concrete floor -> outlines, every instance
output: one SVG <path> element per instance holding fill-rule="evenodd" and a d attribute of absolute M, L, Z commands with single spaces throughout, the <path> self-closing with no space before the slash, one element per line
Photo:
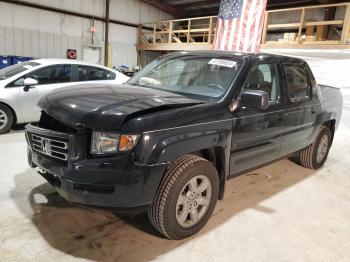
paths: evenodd
<path fill-rule="evenodd" d="M 83 260 L 116 261 L 237 261 L 350 261 L 350 89 L 343 92 L 346 98 L 341 125 L 337 133 L 328 160 L 323 168 L 317 171 L 308 170 L 286 160 L 229 181 L 224 201 L 219 202 L 208 225 L 198 235 L 183 241 L 172 241 L 162 238 L 150 225 L 145 214 L 132 218 L 124 217 L 107 210 L 103 210 L 70 204 L 56 194 L 52 188 L 38 175 L 27 167 L 25 141 L 22 129 L 0 136 L 0 261 L 70 261 Z"/>

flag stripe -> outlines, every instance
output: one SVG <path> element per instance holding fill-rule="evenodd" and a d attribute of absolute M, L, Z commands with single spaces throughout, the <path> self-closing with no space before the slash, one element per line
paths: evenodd
<path fill-rule="evenodd" d="M 263 27 L 264 15 L 267 3 L 267 0 L 264 0 L 260 2 L 259 12 L 258 13 L 257 20 L 254 33 L 255 37 L 254 37 L 253 41 L 257 43 L 258 44 L 253 46 L 253 51 L 251 52 L 255 52 L 260 49 L 261 41 L 262 29 Z"/>
<path fill-rule="evenodd" d="M 259 52 L 262 31 L 263 21 L 267 0 L 221 0 L 219 14 L 217 22 L 214 44 L 214 49 L 219 50 L 226 50 L 242 52 Z"/>
<path fill-rule="evenodd" d="M 240 46 L 242 34 L 243 27 L 245 18 L 244 13 L 246 12 L 244 12 L 246 5 L 247 1 L 249 1 L 251 0 L 248 0 L 244 1 L 243 0 L 243 5 L 242 12 L 243 14 L 240 20 L 239 26 L 238 29 L 238 34 L 236 44 L 235 50 L 237 51 L 241 51 Z"/>

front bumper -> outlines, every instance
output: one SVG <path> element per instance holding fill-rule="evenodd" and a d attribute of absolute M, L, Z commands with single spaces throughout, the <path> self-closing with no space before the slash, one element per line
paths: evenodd
<path fill-rule="evenodd" d="M 37 166 L 45 171 L 42 175 L 57 191 L 62 197 L 71 202 L 97 206 L 123 208 L 131 208 L 149 205 L 152 203 L 156 191 L 165 171 L 167 164 L 152 165 L 152 166 L 139 163 L 137 157 L 131 153 L 117 155 L 112 157 L 96 158 L 89 158 L 86 152 L 88 138 L 84 135 L 66 134 L 43 129 L 30 124 L 26 126 L 26 135 L 28 146 L 28 161 L 31 167 Z M 45 137 L 67 139 L 69 142 L 69 156 L 66 162 L 59 161 L 44 154 L 33 148 L 33 143 L 31 139 L 32 134 L 39 135 Z"/>

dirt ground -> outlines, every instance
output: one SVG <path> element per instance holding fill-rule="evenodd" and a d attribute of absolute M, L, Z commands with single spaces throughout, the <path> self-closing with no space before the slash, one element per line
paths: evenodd
<path fill-rule="evenodd" d="M 26 146 L 22 127 L 0 137 L 0 261 L 73 261 L 82 260 L 115 261 L 261 261 L 350 261 L 350 95 L 350 91 L 344 90 L 344 114 L 327 162 L 322 169 L 315 171 L 303 168 L 288 160 L 284 160 L 229 181 L 224 200 L 219 202 L 207 226 L 197 236 L 181 241 L 172 241 L 165 239 L 156 232 L 149 223 L 145 214 L 134 217 L 121 216 L 110 210 L 105 210 L 71 204 L 62 199 L 42 178 L 29 168 L 26 162 Z"/>

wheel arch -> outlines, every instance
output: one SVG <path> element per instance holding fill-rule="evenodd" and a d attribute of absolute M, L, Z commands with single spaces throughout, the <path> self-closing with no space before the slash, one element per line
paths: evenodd
<path fill-rule="evenodd" d="M 200 150 L 193 152 L 190 153 L 201 157 L 209 161 L 213 164 L 216 169 L 219 176 L 220 185 L 219 186 L 219 199 L 222 200 L 224 195 L 225 188 L 225 184 L 228 170 L 227 165 L 229 163 L 225 163 L 229 160 L 225 154 L 225 149 L 222 147 L 211 147 L 213 148 L 208 148 Z"/>
<path fill-rule="evenodd" d="M 16 124 L 17 122 L 17 114 L 15 110 L 14 111 L 13 107 L 6 103 L 2 101 L 0 101 L 0 104 L 9 108 L 9 110 L 12 112 L 13 116 L 13 124 Z"/>
<path fill-rule="evenodd" d="M 213 163 L 219 175 L 220 186 L 219 193 L 219 199 L 222 199 L 224 194 L 225 181 L 226 181 L 229 173 L 230 147 L 231 147 L 232 127 L 230 122 L 227 122 L 226 126 L 221 125 L 208 128 L 204 126 L 196 126 L 188 130 L 181 130 L 181 133 L 173 132 L 178 130 L 167 130 L 163 132 L 154 133 L 154 132 L 145 133 L 140 139 L 135 151 L 135 153 L 141 163 L 148 165 L 169 164 L 181 157 L 191 154 L 199 156 Z"/>
<path fill-rule="evenodd" d="M 333 142 L 335 132 L 336 126 L 336 120 L 334 119 L 329 119 L 331 120 L 324 121 L 322 125 L 328 127 L 332 135 L 332 141 L 330 142 Z"/>

